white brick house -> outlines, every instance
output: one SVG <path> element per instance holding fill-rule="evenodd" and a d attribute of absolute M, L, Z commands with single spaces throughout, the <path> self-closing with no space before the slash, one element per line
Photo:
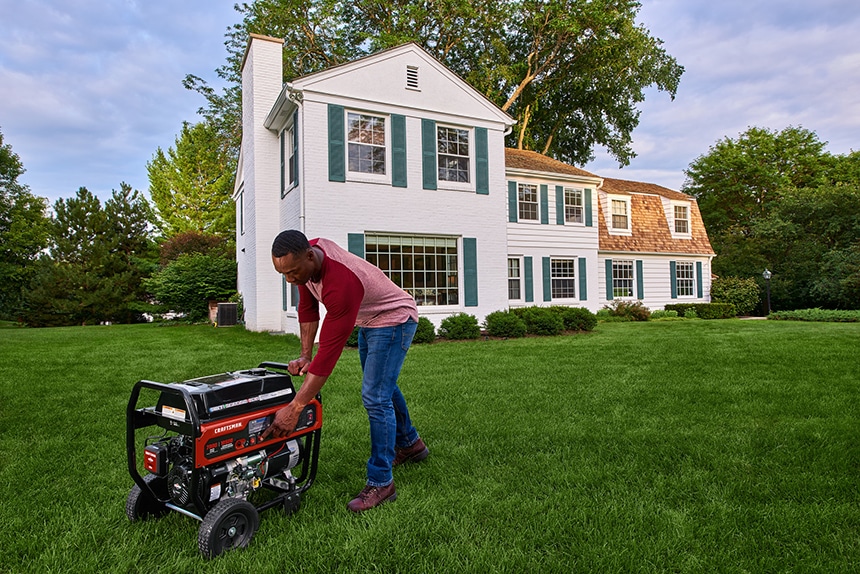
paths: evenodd
<path fill-rule="evenodd" d="M 245 304 L 245 323 L 250 330 L 297 332 L 296 293 L 273 269 L 270 256 L 271 241 L 282 229 L 299 229 L 309 237 L 327 237 L 372 261 L 417 299 L 420 314 L 438 324 L 444 316 L 465 311 L 482 320 L 488 313 L 513 306 L 540 304 L 568 304 L 596 310 L 607 302 L 605 264 L 615 251 L 627 257 L 637 245 L 603 245 L 604 179 L 533 152 L 504 149 L 504 138 L 515 121 L 415 44 L 407 44 L 282 84 L 282 40 L 255 35 L 251 38 L 243 64 L 243 136 L 236 180 L 238 287 Z M 654 274 L 647 281 L 644 302 L 669 290 L 669 254 L 649 244 L 641 254 Z M 628 201 L 637 190 L 614 190 L 631 204 L 632 233 L 636 233 L 638 201 Z M 701 277 L 710 276 L 710 244 L 697 258 Z M 666 198 L 698 214 L 693 198 L 667 190 L 686 199 Z M 693 300 L 708 300 L 707 287 L 700 278 Z M 659 278 L 653 261 L 666 261 L 666 276 Z"/>

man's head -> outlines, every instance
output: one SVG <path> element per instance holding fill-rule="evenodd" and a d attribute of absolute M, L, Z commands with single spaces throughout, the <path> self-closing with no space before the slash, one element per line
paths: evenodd
<path fill-rule="evenodd" d="M 294 284 L 306 284 L 319 270 L 320 264 L 311 247 L 306 236 L 298 230 L 289 230 L 281 232 L 275 239 L 272 248 L 272 258 L 275 269 L 284 276 L 287 282 Z"/>

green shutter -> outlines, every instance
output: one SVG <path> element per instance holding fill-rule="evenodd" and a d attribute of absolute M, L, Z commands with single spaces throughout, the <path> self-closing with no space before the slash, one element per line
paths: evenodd
<path fill-rule="evenodd" d="M 397 187 L 407 187 L 407 165 L 406 142 L 406 118 L 402 115 L 391 115 L 392 147 L 392 186 Z"/>
<path fill-rule="evenodd" d="M 551 263 L 549 257 L 542 257 L 542 267 L 543 301 L 552 301 L 551 290 Z"/>
<path fill-rule="evenodd" d="M 436 148 L 437 143 L 436 126 L 435 122 L 431 120 L 422 119 L 422 176 L 424 189 L 433 190 L 437 190 L 437 171 Z"/>
<path fill-rule="evenodd" d="M 676 300 L 677 296 L 677 286 L 676 265 L 676 261 L 670 261 L 670 280 L 671 298 Z"/>
<path fill-rule="evenodd" d="M 293 156 L 291 162 L 294 178 L 292 182 L 289 182 L 293 185 L 298 185 L 299 181 L 299 165 L 298 161 L 299 155 L 299 140 L 298 117 L 298 111 L 295 111 L 293 117 L 293 140 L 292 144 L 293 150 Z"/>
<path fill-rule="evenodd" d="M 280 152 L 280 193 L 282 199 L 285 196 L 286 186 L 285 159 L 285 140 L 286 130 L 282 130 L 280 134 L 279 142 Z"/>
<path fill-rule="evenodd" d="M 592 189 L 585 189 L 584 197 L 585 211 L 585 224 L 588 228 L 593 226 L 592 217 Z"/>
<path fill-rule="evenodd" d="M 563 186 L 557 186 L 555 187 L 556 220 L 557 225 L 565 225 L 565 213 L 564 194 L 564 190 Z"/>
<path fill-rule="evenodd" d="M 702 274 L 702 262 L 696 262 L 696 267 L 697 289 L 697 297 L 702 299 L 703 295 Z"/>
<path fill-rule="evenodd" d="M 291 284 L 291 302 L 294 309 L 298 307 L 299 299 L 299 291 L 297 285 Z"/>
<path fill-rule="evenodd" d="M 543 184 L 540 187 L 540 220 L 541 224 L 548 224 L 549 219 L 548 214 L 548 190 L 547 185 Z"/>
<path fill-rule="evenodd" d="M 474 307 L 478 306 L 477 258 L 476 242 L 476 238 L 463 238 L 464 281 L 464 304 L 468 307 Z"/>
<path fill-rule="evenodd" d="M 534 302 L 533 285 L 533 258 L 527 255 L 524 259 L 524 268 L 525 290 L 525 302 Z"/>
<path fill-rule="evenodd" d="M 509 217 L 508 222 L 518 222 L 518 194 L 517 183 L 514 181 L 508 181 L 508 189 Z"/>
<path fill-rule="evenodd" d="M 288 302 L 287 298 L 288 288 L 288 284 L 284 276 L 282 274 L 282 310 L 287 312 L 288 308 Z"/>
<path fill-rule="evenodd" d="M 348 236 L 348 251 L 353 254 L 364 259 L 365 257 L 365 243 L 363 234 L 354 234 L 350 233 Z"/>
<path fill-rule="evenodd" d="M 613 281 L 612 272 L 613 264 L 611 259 L 605 259 L 605 267 L 606 299 L 609 300 L 613 300 L 614 297 L 613 292 Z"/>
<path fill-rule="evenodd" d="M 643 260 L 636 260 L 636 275 L 637 297 L 640 301 L 644 299 L 644 293 L 643 270 Z"/>
<path fill-rule="evenodd" d="M 579 286 L 579 298 L 582 302 L 587 300 L 587 259 L 580 257 L 578 260 Z"/>
<path fill-rule="evenodd" d="M 475 128 L 476 175 L 476 194 L 489 194 L 488 136 L 487 128 Z"/>
<path fill-rule="evenodd" d="M 344 114 L 344 108 L 341 106 L 330 104 L 328 106 L 328 121 L 329 181 L 345 182 L 345 175 L 346 171 L 345 167 Z"/>

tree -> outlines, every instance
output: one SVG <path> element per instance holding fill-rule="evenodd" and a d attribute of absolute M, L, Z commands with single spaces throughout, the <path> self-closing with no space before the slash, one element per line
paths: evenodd
<path fill-rule="evenodd" d="M 147 280 L 145 284 L 156 300 L 168 310 L 186 314 L 188 319 L 197 320 L 205 318 L 208 313 L 208 301 L 213 300 L 225 300 L 236 294 L 237 268 L 236 262 L 222 257 L 197 253 L 181 255 Z"/>
<path fill-rule="evenodd" d="M 3 136 L 0 132 L 0 278 L 0 318 L 16 319 L 21 306 L 23 289 L 32 278 L 34 270 L 33 265 L 39 254 L 46 245 L 48 232 L 48 219 L 46 215 L 47 201 L 43 198 L 34 196 L 25 185 L 18 182 L 18 177 L 25 171 L 18 155 L 12 151 L 11 145 L 3 145 Z"/>
<path fill-rule="evenodd" d="M 103 207 L 99 199 L 84 187 L 80 188 L 74 198 L 57 200 L 54 205 L 54 217 L 51 222 L 50 249 L 38 261 L 34 278 L 25 296 L 24 319 L 33 326 L 96 324 L 103 321 L 128 322 L 139 320 L 138 309 L 145 296 L 141 281 L 155 268 L 155 253 L 147 224 L 151 210 L 143 196 L 123 182 L 120 191 L 115 191 Z"/>
<path fill-rule="evenodd" d="M 166 153 L 158 148 L 151 161 L 147 163 L 151 197 L 157 211 L 159 227 L 166 236 L 191 231 L 201 232 L 231 238 L 235 232 L 235 208 L 231 198 L 236 164 L 219 140 L 218 130 L 214 124 L 205 121 L 192 125 L 184 122 L 180 136 L 175 139 L 175 147 L 169 148 Z"/>
<path fill-rule="evenodd" d="M 594 145 L 603 145 L 625 166 L 633 156 L 631 134 L 640 119 L 636 105 L 643 101 L 645 88 L 653 86 L 674 98 L 683 69 L 662 47 L 662 42 L 635 21 L 640 4 L 630 0 L 455 0 L 422 3 L 409 0 L 260 0 L 235 6 L 244 19 L 227 33 L 228 62 L 216 71 L 230 86 L 219 94 L 198 76 L 188 75 L 184 84 L 206 96 L 208 105 L 200 111 L 232 142 L 227 146 L 236 154 L 241 131 L 240 69 L 249 33 L 259 33 L 284 38 L 284 81 L 288 80 L 413 40 L 517 119 L 508 146 L 537 150 L 563 161 L 582 164 L 593 158 Z"/>

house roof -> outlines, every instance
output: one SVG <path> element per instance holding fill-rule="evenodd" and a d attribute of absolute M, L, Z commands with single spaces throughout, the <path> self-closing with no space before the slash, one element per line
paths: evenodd
<path fill-rule="evenodd" d="M 505 148 L 505 160 L 506 168 L 511 169 L 518 169 L 549 173 L 587 177 L 599 178 L 599 176 L 533 151 L 510 148 Z"/>
<path fill-rule="evenodd" d="M 599 247 L 600 251 L 636 252 L 643 253 L 668 253 L 706 255 L 714 255 L 696 200 L 690 196 L 653 184 L 606 179 L 601 192 L 625 194 L 630 196 L 631 235 L 612 235 L 608 230 L 603 201 L 598 201 Z M 671 233 L 665 211 L 663 199 L 688 201 L 691 235 L 689 239 L 674 238 Z"/>

